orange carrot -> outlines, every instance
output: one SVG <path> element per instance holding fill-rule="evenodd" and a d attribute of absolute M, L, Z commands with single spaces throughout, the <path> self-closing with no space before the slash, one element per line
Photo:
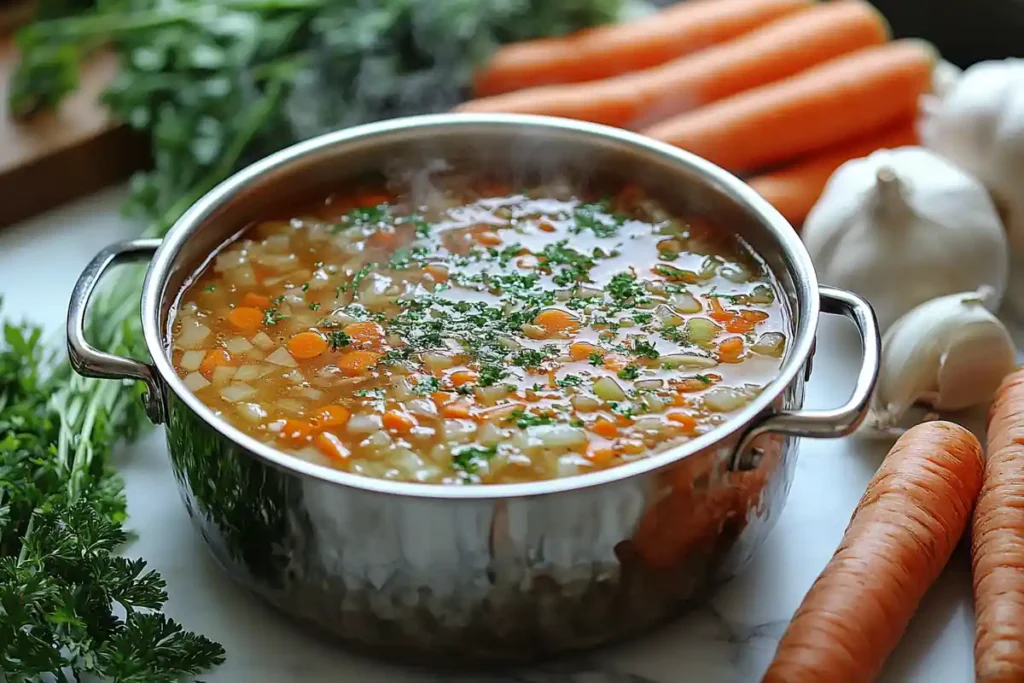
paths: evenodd
<path fill-rule="evenodd" d="M 762 683 L 851 683 L 875 680 L 885 661 L 898 642 L 925 592 L 939 575 L 965 529 L 982 480 L 983 460 L 981 447 L 974 435 L 956 424 L 936 421 L 919 424 L 906 432 L 890 450 L 855 511 L 840 546 L 803 601 L 780 642 L 776 655 Z"/>
<path fill-rule="evenodd" d="M 270 307 L 271 303 L 270 297 L 252 292 L 247 292 L 243 298 L 243 303 L 245 306 L 254 307 L 265 309 Z"/>
<path fill-rule="evenodd" d="M 314 358 L 326 352 L 328 348 L 328 344 L 325 338 L 317 332 L 309 331 L 305 331 L 297 334 L 290 339 L 287 345 L 289 351 L 293 357 L 300 360 L 304 360 Z"/>
<path fill-rule="evenodd" d="M 373 348 L 378 347 L 383 344 L 385 333 L 383 328 L 380 324 L 370 321 L 365 322 L 357 322 L 346 325 L 343 330 L 350 340 L 350 342 L 358 347 L 366 347 Z"/>
<path fill-rule="evenodd" d="M 279 433 L 280 438 L 296 443 L 307 442 L 314 430 L 310 423 L 299 420 L 286 419 Z"/>
<path fill-rule="evenodd" d="M 478 96 L 487 96 L 524 88 L 555 83 L 570 83 L 594 80 L 651 67 L 714 44 L 723 43 L 784 15 L 807 8 L 814 0 L 688 0 L 637 20 L 589 29 L 565 37 L 547 38 L 510 44 L 500 48 L 485 67 L 475 75 L 473 92 Z"/>
<path fill-rule="evenodd" d="M 232 359 L 229 353 L 224 349 L 218 348 L 207 352 L 199 366 L 199 372 L 208 379 L 211 377 L 215 369 L 222 365 L 229 365 Z"/>
<path fill-rule="evenodd" d="M 778 82 L 750 90 L 662 122 L 645 130 L 646 134 L 690 151 L 734 172 L 748 171 L 785 162 L 876 131 L 910 117 L 916 112 L 919 98 L 931 89 L 932 73 L 937 54 L 931 45 L 923 41 L 906 39 L 852 53 Z"/>
<path fill-rule="evenodd" d="M 411 415 L 403 411 L 395 410 L 389 410 L 384 413 L 382 417 L 382 424 L 385 429 L 394 433 L 405 434 L 409 433 L 417 424 L 416 419 Z"/>
<path fill-rule="evenodd" d="M 651 68 L 608 79 L 583 83 L 542 86 L 470 101 L 458 107 L 459 111 L 539 114 L 565 117 L 627 128 L 639 128 L 741 92 L 791 76 L 811 67 L 859 49 L 884 43 L 888 38 L 888 28 L 880 13 L 869 4 L 858 0 L 838 0 L 786 16 L 735 39 Z"/>
<path fill-rule="evenodd" d="M 476 382 L 478 379 L 478 373 L 471 370 L 460 370 L 451 374 L 450 378 L 453 386 L 455 387 L 459 387 L 465 384 Z"/>
<path fill-rule="evenodd" d="M 972 566 L 976 621 L 975 658 L 976 680 L 980 683 L 998 683 L 1024 680 L 1024 644 L 1021 639 L 1024 629 L 1024 370 L 1018 370 L 1004 379 L 991 406 L 987 431 L 987 456 L 983 484 L 973 519 Z"/>
<path fill-rule="evenodd" d="M 580 328 L 580 322 L 578 318 L 572 314 L 560 309 L 552 308 L 542 310 L 534 319 L 532 323 L 542 328 L 550 335 L 555 336 L 563 336 L 574 333 Z"/>
<path fill-rule="evenodd" d="M 569 350 L 570 358 L 574 361 L 579 361 L 588 360 L 591 355 L 598 354 L 603 357 L 606 352 L 596 345 L 586 342 L 575 342 L 569 345 Z"/>
<path fill-rule="evenodd" d="M 348 459 L 350 452 L 341 439 L 334 434 L 329 432 L 321 432 L 314 438 L 314 445 L 329 458 L 337 462 L 344 462 Z"/>
<path fill-rule="evenodd" d="M 613 422 L 604 417 L 599 417 L 590 428 L 594 433 L 606 439 L 612 439 L 618 435 L 619 431 L 618 426 Z"/>
<path fill-rule="evenodd" d="M 262 326 L 264 317 L 263 312 L 257 308 L 249 306 L 241 306 L 231 310 L 228 315 L 228 321 L 238 330 L 242 332 L 251 333 L 255 332 Z"/>
<path fill-rule="evenodd" d="M 362 350 L 352 350 L 344 353 L 340 355 L 337 361 L 337 365 L 344 375 L 349 376 L 357 376 L 366 373 L 376 365 L 379 359 L 381 354 L 375 352 Z"/>
<path fill-rule="evenodd" d="M 848 161 L 866 156 L 876 150 L 914 145 L 918 142 L 914 121 L 909 120 L 877 134 L 872 134 L 807 157 L 788 166 L 750 179 L 748 183 L 766 199 L 794 226 L 802 224 L 824 189 L 830 176 L 842 165 Z"/>
<path fill-rule="evenodd" d="M 671 412 L 666 415 L 667 419 L 677 424 L 686 432 L 691 432 L 696 429 L 697 423 L 696 419 L 692 416 L 688 414 L 679 412 Z"/>
<path fill-rule="evenodd" d="M 345 407 L 338 405 L 328 405 L 318 410 L 311 422 L 316 429 L 324 429 L 343 426 L 347 423 L 351 415 L 350 411 Z"/>

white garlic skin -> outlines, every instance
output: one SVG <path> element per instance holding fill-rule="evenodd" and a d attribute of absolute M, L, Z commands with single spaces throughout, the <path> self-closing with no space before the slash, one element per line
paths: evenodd
<path fill-rule="evenodd" d="M 879 376 L 868 422 L 878 429 L 893 428 L 913 405 L 920 404 L 938 411 L 957 411 L 987 402 L 991 399 L 1003 378 L 1015 368 L 1015 346 L 1005 327 L 984 305 L 985 291 L 943 296 L 920 305 L 900 318 L 884 335 Z"/>
<path fill-rule="evenodd" d="M 1008 273 L 1008 250 L 1005 232 L 991 198 L 979 182 L 939 156 L 920 147 L 879 150 L 867 157 L 847 162 L 834 173 L 804 225 L 802 236 L 821 282 L 854 291 L 871 302 L 883 332 L 900 317 L 918 305 L 939 296 L 989 287 L 992 294 L 987 304 L 996 311 L 1006 288 Z"/>
<path fill-rule="evenodd" d="M 970 67 L 960 75 L 941 96 L 925 98 L 922 103 L 923 114 L 919 128 L 922 144 L 949 159 L 981 181 L 990 191 L 1003 212 L 1011 248 L 1015 253 L 1024 254 L 1024 58 L 981 62 Z"/>

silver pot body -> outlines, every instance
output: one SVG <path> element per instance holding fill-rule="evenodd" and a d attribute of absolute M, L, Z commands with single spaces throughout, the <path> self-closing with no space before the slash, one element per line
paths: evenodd
<path fill-rule="evenodd" d="M 643 631 L 706 598 L 716 584 L 736 574 L 753 556 L 782 512 L 796 461 L 796 436 L 835 437 L 851 432 L 861 421 L 877 374 L 879 338 L 870 307 L 853 294 L 818 286 L 808 256 L 787 222 L 740 180 L 700 158 L 628 132 L 545 117 L 440 115 L 396 120 L 346 130 L 298 144 L 237 173 L 193 206 L 161 241 L 143 240 L 114 245 L 97 256 L 80 278 L 69 311 L 69 354 L 75 369 L 87 376 L 139 379 L 147 385 L 146 408 L 154 422 L 164 422 L 174 474 L 190 517 L 219 563 L 236 580 L 285 613 L 351 645 L 427 663 L 531 659 L 595 646 Z M 514 178 L 569 177 L 584 182 L 599 176 L 640 183 L 675 209 L 699 214 L 738 233 L 764 260 L 774 274 L 793 328 L 781 373 L 750 406 L 723 426 L 675 449 L 603 472 L 532 484 L 450 487 L 368 479 L 314 465 L 273 450 L 218 419 L 185 388 L 171 367 L 167 342 L 174 303 L 187 281 L 218 248 L 249 223 L 295 202 L 322 196 L 367 172 L 436 168 L 438 163 L 509 171 Z M 141 308 L 150 363 L 116 357 L 91 347 L 83 334 L 88 299 L 104 271 L 117 262 L 150 259 Z M 804 384 L 810 371 L 818 312 L 843 314 L 855 321 L 864 339 L 863 364 L 848 404 L 830 411 L 802 411 Z"/>

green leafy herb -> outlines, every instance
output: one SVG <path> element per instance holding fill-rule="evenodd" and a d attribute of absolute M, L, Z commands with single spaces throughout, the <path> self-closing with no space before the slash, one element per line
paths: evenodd
<path fill-rule="evenodd" d="M 637 356 L 652 359 L 657 359 L 660 355 L 654 344 L 646 340 L 640 339 L 634 339 L 629 350 L 631 353 Z"/>
<path fill-rule="evenodd" d="M 528 413 L 520 409 L 516 409 L 504 420 L 507 422 L 513 422 L 520 428 L 525 428 L 533 426 L 549 425 L 555 423 L 555 416 L 550 412 L 546 411 L 538 413 Z"/>
<path fill-rule="evenodd" d="M 328 332 L 328 342 L 332 350 L 336 351 L 350 344 L 351 343 L 351 339 L 348 334 L 341 330 L 332 330 Z"/>
<path fill-rule="evenodd" d="M 480 368 L 478 383 L 480 387 L 489 387 L 495 385 L 507 376 L 508 372 L 498 365 L 485 365 Z"/>
<path fill-rule="evenodd" d="M 590 365 L 598 367 L 602 366 L 604 363 L 604 354 L 597 352 L 591 352 L 588 357 L 588 361 Z"/>
<path fill-rule="evenodd" d="M 617 373 L 618 377 L 625 380 L 635 380 L 640 376 L 641 370 L 640 366 L 631 363 Z"/>
<path fill-rule="evenodd" d="M 556 380 L 556 385 L 562 388 L 575 387 L 582 385 L 583 381 L 583 378 L 577 375 L 570 374 Z"/>
<path fill-rule="evenodd" d="M 486 447 L 475 445 L 465 445 L 461 446 L 457 446 L 453 449 L 452 462 L 452 466 L 456 469 L 471 475 L 478 472 L 480 463 L 492 459 L 497 453 L 497 446 Z"/>

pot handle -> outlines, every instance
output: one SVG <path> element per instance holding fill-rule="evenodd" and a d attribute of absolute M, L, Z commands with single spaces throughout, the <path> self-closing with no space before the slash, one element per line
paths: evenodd
<path fill-rule="evenodd" d="M 143 381 L 146 388 L 143 400 L 147 415 L 154 424 L 165 422 L 165 406 L 160 382 L 154 367 L 141 361 L 125 358 L 101 351 L 90 344 L 85 337 L 85 322 L 89 303 L 98 283 L 107 270 L 114 265 L 151 259 L 161 243 L 161 239 L 139 239 L 119 243 L 109 246 L 96 255 L 81 274 L 74 288 L 69 305 L 67 321 L 67 346 L 70 364 L 77 373 L 83 376 L 106 379 L 131 379 Z"/>
<path fill-rule="evenodd" d="M 821 410 L 786 410 L 769 413 L 745 434 L 732 456 L 730 468 L 734 470 L 749 469 L 757 464 L 752 457 L 751 441 L 759 435 L 770 432 L 813 438 L 835 438 L 847 435 L 856 430 L 865 417 L 879 372 L 881 341 L 874 311 L 864 299 L 848 291 L 821 285 L 819 289 L 822 313 L 843 315 L 855 323 L 862 341 L 862 361 L 852 394 L 845 404 L 837 408 Z"/>

